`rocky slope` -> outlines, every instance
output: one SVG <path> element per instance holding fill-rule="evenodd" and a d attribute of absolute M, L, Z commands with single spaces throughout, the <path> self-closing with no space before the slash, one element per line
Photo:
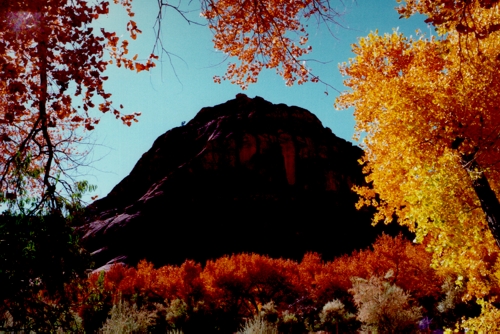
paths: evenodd
<path fill-rule="evenodd" d="M 299 259 L 308 251 L 320 252 L 327 259 L 369 245 L 382 230 L 371 226 L 369 211 L 358 211 L 353 207 L 358 197 L 350 190 L 354 184 L 363 184 L 364 179 L 357 161 L 362 156 L 362 150 L 348 142 L 337 137 L 310 112 L 298 107 L 271 103 L 259 97 L 251 99 L 240 93 L 236 98 L 216 106 L 204 108 L 186 125 L 168 131 L 157 139 L 150 150 L 143 155 L 134 168 L 106 197 L 88 206 L 86 223 L 79 228 L 88 251 L 93 251 L 97 265 L 102 265 L 109 261 L 120 261 L 133 264 L 144 257 L 158 265 L 183 262 L 187 258 L 199 261 L 239 252 L 255 252 L 272 256 Z"/>

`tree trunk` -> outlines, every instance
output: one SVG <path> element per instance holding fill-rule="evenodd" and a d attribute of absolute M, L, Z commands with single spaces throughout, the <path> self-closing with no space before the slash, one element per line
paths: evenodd
<path fill-rule="evenodd" d="M 40 78 L 40 86 L 39 111 L 39 117 L 41 121 L 40 130 L 42 131 L 42 135 L 45 141 L 45 146 L 47 158 L 45 165 L 44 177 L 43 181 L 45 186 L 45 190 L 42 197 L 42 202 L 45 197 L 50 201 L 49 203 L 54 207 L 57 205 L 55 199 L 55 185 L 52 184 L 50 180 L 50 174 L 54 157 L 54 147 L 48 129 L 49 118 L 47 112 L 48 84 L 48 80 L 47 39 L 45 32 L 45 26 L 43 18 L 40 23 L 40 35 L 37 48 L 39 58 Z"/>
<path fill-rule="evenodd" d="M 495 193 L 491 187 L 484 173 L 480 173 L 479 177 L 472 180 L 472 185 L 479 200 L 490 230 L 499 247 L 500 247 L 500 203 Z M 465 168 L 469 173 L 476 170 L 480 170 L 478 165 L 473 156 L 472 157 L 462 156 L 462 161 Z"/>

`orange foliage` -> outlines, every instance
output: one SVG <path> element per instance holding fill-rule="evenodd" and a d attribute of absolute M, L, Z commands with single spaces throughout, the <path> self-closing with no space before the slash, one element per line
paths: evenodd
<path fill-rule="evenodd" d="M 259 74 L 263 68 L 276 69 L 277 73 L 282 76 L 289 87 L 295 83 L 301 84 L 309 80 L 318 81 L 317 77 L 311 74 L 305 64 L 299 61 L 300 57 L 308 53 L 312 50 L 311 46 L 307 46 L 308 36 L 303 22 L 312 16 L 317 16 L 319 20 L 335 22 L 334 18 L 338 15 L 330 6 L 329 2 L 324 0 L 299 0 L 287 1 L 271 0 L 251 1 L 229 0 L 208 0 L 202 2 L 203 10 L 202 14 L 209 22 L 209 26 L 214 32 L 214 47 L 232 57 L 237 57 L 239 64 L 230 63 L 226 73 L 222 78 L 238 85 L 245 89 L 251 83 L 255 83 Z M 220 83 L 221 78 L 216 76 L 213 81 Z M 289 36 L 292 34 L 298 37 L 294 40 Z"/>
<path fill-rule="evenodd" d="M 239 254 L 230 257 L 226 256 L 213 261 L 208 261 L 202 275 L 206 284 L 207 296 L 213 303 L 224 310 L 228 311 L 236 309 L 241 316 L 249 316 L 256 313 L 259 307 L 273 300 L 278 306 L 291 303 L 297 295 L 297 287 L 292 283 L 297 275 L 297 263 L 291 260 L 273 259 L 255 254 Z"/>
<path fill-rule="evenodd" d="M 251 317 L 260 311 L 262 306 L 272 301 L 280 314 L 286 311 L 303 316 L 319 311 L 328 302 L 336 298 L 342 298 L 349 303 L 350 297 L 348 290 L 352 288 L 351 277 L 368 278 L 372 276 L 383 276 L 391 269 L 394 273 L 391 283 L 402 288 L 416 298 L 430 297 L 436 301 L 440 295 L 440 287 L 443 281 L 430 267 L 431 257 L 425 250 L 423 245 L 416 245 L 399 236 L 395 238 L 383 235 L 375 243 L 372 250 L 365 250 L 341 257 L 331 262 L 323 262 L 317 253 L 306 254 L 300 263 L 291 260 L 275 259 L 255 254 L 241 254 L 230 256 L 225 256 L 214 261 L 208 261 L 204 268 L 192 261 L 187 261 L 180 266 L 166 266 L 155 269 L 152 264 L 144 261 L 140 262 L 137 269 L 114 264 L 106 274 L 96 273 L 90 276 L 85 286 L 79 293 L 80 314 L 87 312 L 97 303 L 92 296 L 99 295 L 98 301 L 102 301 L 110 307 L 121 299 L 130 300 L 138 300 L 168 304 L 177 299 L 184 301 L 188 307 L 202 309 L 205 314 L 230 315 L 239 319 Z"/>
<path fill-rule="evenodd" d="M 143 298 L 159 301 L 180 299 L 188 301 L 191 296 L 198 294 L 203 290 L 203 284 L 200 275 L 202 270 L 200 265 L 190 261 L 186 261 L 180 266 L 165 266 L 158 269 L 154 269 L 152 264 L 145 261 L 141 261 L 136 268 L 130 268 L 120 265 L 114 265 L 109 269 L 104 276 L 104 280 L 100 284 L 100 273 L 94 273 L 89 278 L 88 295 L 81 295 L 80 302 L 85 302 L 89 295 L 101 289 L 107 293 L 115 304 L 121 298 L 130 299 L 135 295 L 139 295 Z"/>
<path fill-rule="evenodd" d="M 498 0 L 473 0 L 463 1 L 437 0 L 405 0 L 405 3 L 397 8 L 398 11 L 402 16 L 407 18 L 416 13 L 426 14 L 428 17 L 425 22 L 431 23 L 438 28 L 441 33 L 454 30 L 462 34 L 472 34 L 479 38 L 484 38 L 491 34 L 500 30 L 500 18 L 498 15 Z"/>
<path fill-rule="evenodd" d="M 389 270 L 393 270 L 394 274 L 390 283 L 398 286 L 411 293 L 414 298 L 429 297 L 438 298 L 443 280 L 430 266 L 432 255 L 425 250 L 425 246 L 414 244 L 400 236 L 393 238 L 387 235 L 381 235 L 373 245 L 373 249 L 357 251 L 350 255 L 345 255 L 330 262 L 324 263 L 318 254 L 307 254 L 298 266 L 300 277 L 299 286 L 303 286 L 307 291 L 308 297 L 321 305 L 333 299 L 337 291 L 347 291 L 352 288 L 351 277 L 359 277 L 367 279 L 373 276 L 383 277 Z"/>
<path fill-rule="evenodd" d="M 373 276 L 383 277 L 389 270 L 393 270 L 394 274 L 391 278 L 390 283 L 398 286 L 411 293 L 413 297 L 420 298 L 426 296 L 438 298 L 443 281 L 430 266 L 432 258 L 432 254 L 425 250 L 425 245 L 419 244 L 414 244 L 404 239 L 400 236 L 393 238 L 387 235 L 381 235 L 373 245 L 373 250 L 365 250 L 353 253 L 352 255 L 339 258 L 329 264 L 331 270 L 335 273 L 339 280 L 339 286 L 345 289 L 349 289 L 353 287 L 349 277 L 359 277 L 367 279 Z"/>

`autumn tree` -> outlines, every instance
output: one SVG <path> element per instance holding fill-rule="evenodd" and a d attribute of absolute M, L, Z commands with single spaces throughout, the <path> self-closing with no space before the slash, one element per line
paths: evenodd
<path fill-rule="evenodd" d="M 0 75 L 1 79 L 0 120 L 1 127 L 0 182 L 1 200 L 13 200 L 28 193 L 38 199 L 35 208 L 49 207 L 54 208 L 59 206 L 63 191 L 72 192 L 71 185 L 62 176 L 78 164 L 75 145 L 81 138 L 83 130 L 91 131 L 100 120 L 92 113 L 93 107 L 102 112 L 111 112 L 129 126 L 138 114 L 124 115 L 113 106 L 110 94 L 106 92 L 103 86 L 107 77 L 103 74 L 110 61 L 136 71 L 148 69 L 154 65 L 152 61 L 153 55 L 143 63 L 127 58 L 128 42 L 117 37 L 116 33 L 91 27 L 91 23 L 109 11 L 109 3 L 105 1 L 92 5 L 88 2 L 59 0 L 21 1 L 0 1 Z M 133 40 L 140 32 L 134 22 L 130 21 L 127 28 Z M 133 17 L 129 1 L 120 1 Z M 112 61 L 104 60 L 105 50 L 109 51 Z M 58 183 L 64 187 L 58 189 Z"/>
<path fill-rule="evenodd" d="M 335 103 L 338 108 L 354 107 L 357 138 L 362 140 L 365 151 L 363 162 L 367 179 L 373 187 L 356 189 L 362 197 L 358 205 L 374 205 L 378 210 L 373 220 L 389 222 L 395 218 L 415 231 L 419 242 L 427 236 L 429 240 L 428 249 L 434 253 L 433 265 L 440 270 L 458 275 L 458 283 L 467 286 L 467 298 L 487 298 L 497 294 L 500 264 L 497 260 L 500 241 L 500 206 L 498 200 L 500 173 L 500 136 L 499 90 L 500 86 L 500 60 L 499 1 L 409 1 L 397 9 L 404 17 L 417 12 L 428 15 L 428 22 L 433 23 L 439 33 L 438 37 L 427 38 L 418 32 L 416 38 L 404 36 L 397 31 L 381 36 L 375 31 L 352 47 L 355 57 L 341 66 L 341 73 L 347 77 L 345 84 L 350 90 L 342 94 Z"/>
<path fill-rule="evenodd" d="M 0 296 L 0 323 L 4 327 L 4 316 L 9 315 L 10 330 L 54 331 L 64 320 L 68 305 L 62 291 L 65 283 L 83 273 L 90 264 L 66 218 L 61 215 L 63 210 L 77 207 L 82 193 L 90 187 L 85 181 L 71 182 L 68 173 L 80 163 L 76 145 L 99 121 L 93 109 L 111 113 L 129 126 L 138 114 L 124 115 L 113 106 L 110 94 L 104 90 L 104 81 L 108 78 L 103 74 L 110 61 L 136 71 L 146 70 L 153 66 L 152 57 L 143 63 L 127 58 L 127 41 L 122 41 L 112 32 L 92 27 L 91 23 L 100 16 L 108 13 L 109 2 L 101 2 L 93 5 L 83 1 L 49 0 L 32 1 L 0 0 L 0 204 L 8 203 L 10 211 L 0 215 L 0 256 L 3 262 L 0 272 L 0 280 L 3 287 Z M 127 27 L 133 39 L 140 31 L 131 20 Z M 121 2 L 132 15 L 127 1 Z M 104 58 L 106 50 L 109 54 L 108 61 Z"/>

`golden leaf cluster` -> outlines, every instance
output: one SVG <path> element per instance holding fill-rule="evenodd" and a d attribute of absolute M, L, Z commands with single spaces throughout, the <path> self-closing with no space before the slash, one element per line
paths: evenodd
<path fill-rule="evenodd" d="M 418 32 L 415 38 L 404 36 L 396 31 L 382 36 L 373 32 L 353 46 L 355 57 L 340 66 L 341 73 L 346 77 L 345 84 L 349 89 L 336 100 L 336 108 L 353 108 L 356 121 L 356 138 L 361 140 L 366 153 L 362 161 L 368 182 L 373 186 L 355 189 L 362 196 L 358 206 L 371 205 L 378 208 L 374 220 L 389 223 L 394 219 L 416 232 L 416 241 L 421 242 L 427 235 L 430 240 L 426 248 L 433 253 L 433 267 L 444 272 L 451 272 L 459 277 L 458 284 L 465 284 L 468 298 L 491 298 L 499 293 L 500 263 L 498 259 L 499 248 L 486 219 L 488 213 L 477 190 L 477 181 L 486 179 L 497 198 L 500 193 L 500 112 L 500 33 L 497 28 L 500 18 L 498 1 L 492 1 L 486 6 L 484 1 L 427 1 L 409 0 L 397 10 L 405 17 L 417 12 L 426 14 L 442 36 L 427 38 Z"/>

